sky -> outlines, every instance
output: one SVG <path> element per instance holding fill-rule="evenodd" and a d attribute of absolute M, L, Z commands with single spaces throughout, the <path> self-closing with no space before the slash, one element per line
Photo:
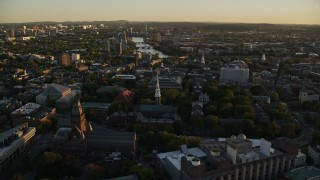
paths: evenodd
<path fill-rule="evenodd" d="M 320 24 L 320 0 L 0 0 L 0 23 L 13 23 L 28 22 L 51 21 L 63 22 L 64 21 L 107 21 L 118 20 L 141 21 L 177 21 L 200 22 L 230 22 L 253 23 L 299 24 Z"/>

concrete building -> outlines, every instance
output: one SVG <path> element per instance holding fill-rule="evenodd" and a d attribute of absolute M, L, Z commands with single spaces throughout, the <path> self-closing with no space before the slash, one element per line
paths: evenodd
<path fill-rule="evenodd" d="M 205 152 L 200 149 L 199 147 L 189 148 L 183 148 L 187 146 L 182 146 L 181 150 L 157 154 L 157 160 L 161 168 L 165 169 L 166 172 L 170 179 L 173 179 L 178 180 L 182 179 L 181 166 L 181 160 L 183 157 L 187 157 L 188 159 L 199 158 L 203 159 L 207 156 Z M 185 151 L 187 152 L 182 152 Z"/>
<path fill-rule="evenodd" d="M 162 157 L 160 163 L 171 179 L 189 180 L 208 179 L 227 179 L 231 180 L 246 179 L 260 180 L 269 179 L 275 179 L 280 175 L 294 168 L 294 162 L 298 152 L 298 146 L 289 145 L 284 141 L 272 143 L 264 139 L 258 140 L 250 140 L 246 139 L 245 135 L 241 134 L 237 137 L 233 136 L 229 138 L 216 140 L 205 140 L 199 144 L 200 150 L 205 154 L 195 155 L 186 150 L 182 150 L 180 155 L 172 156 L 170 160 L 175 162 L 173 163 L 166 163 L 166 159 Z M 160 154 L 157 155 L 159 160 Z"/>
<path fill-rule="evenodd" d="M 297 168 L 302 167 L 306 165 L 306 156 L 303 152 L 302 154 L 299 150 L 299 152 L 295 159 L 294 163 L 294 167 Z"/>
<path fill-rule="evenodd" d="M 66 53 L 64 54 L 62 54 L 61 59 L 61 65 L 64 66 L 70 66 L 70 55 Z"/>
<path fill-rule="evenodd" d="M 236 60 L 229 63 L 225 65 L 225 66 L 220 69 L 220 77 L 219 82 L 222 83 L 236 83 L 238 82 L 244 84 L 248 83 L 249 75 L 249 68 L 248 68 L 246 63 L 242 61 L 238 60 Z"/>
<path fill-rule="evenodd" d="M 313 161 L 313 164 L 316 165 L 320 165 L 320 145 L 314 146 L 310 146 L 309 144 L 308 149 L 308 154 Z"/>
<path fill-rule="evenodd" d="M 29 127 L 27 122 L 23 124 L 6 131 L 5 131 L 0 134 L 0 173 L 5 170 L 5 169 L 15 165 L 17 160 L 20 158 L 23 153 L 29 149 L 29 144 L 31 141 L 32 137 L 34 137 L 36 132 L 36 128 L 34 127 Z"/>

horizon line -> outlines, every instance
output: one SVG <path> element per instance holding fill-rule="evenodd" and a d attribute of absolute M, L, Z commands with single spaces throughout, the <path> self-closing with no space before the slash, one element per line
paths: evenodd
<path fill-rule="evenodd" d="M 87 20 L 61 21 L 49 21 L 51 20 L 45 21 L 36 21 L 16 22 L 0 22 L 0 24 L 23 24 L 42 23 L 64 23 L 91 22 L 111 22 L 124 21 L 138 23 L 144 23 L 142 22 L 149 23 L 207 23 L 226 24 L 260 24 L 279 25 L 303 25 L 320 26 L 320 22 L 319 24 L 313 24 L 293 23 L 280 23 L 260 22 L 231 22 L 211 21 L 168 21 L 162 20 L 158 21 L 142 20 L 136 20 L 132 21 L 128 20 L 124 20 L 118 19 L 120 20 Z"/>

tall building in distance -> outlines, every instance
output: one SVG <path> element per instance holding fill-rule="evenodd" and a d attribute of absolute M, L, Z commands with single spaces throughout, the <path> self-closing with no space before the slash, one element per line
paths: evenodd
<path fill-rule="evenodd" d="M 111 52 L 111 45 L 109 40 L 106 40 L 106 49 L 107 53 Z"/>
<path fill-rule="evenodd" d="M 265 62 L 266 61 L 266 57 L 264 53 L 261 58 L 261 62 Z"/>
<path fill-rule="evenodd" d="M 14 38 L 15 37 L 15 33 L 14 29 L 12 29 L 10 35 L 10 37 Z"/>
<path fill-rule="evenodd" d="M 115 45 L 115 48 L 116 52 L 118 55 L 122 55 L 122 51 L 123 51 L 122 47 L 123 43 L 122 45 L 122 38 L 119 43 L 118 41 Z"/>
<path fill-rule="evenodd" d="M 26 35 L 26 28 L 27 30 L 26 26 L 23 26 L 23 34 Z"/>
<path fill-rule="evenodd" d="M 148 35 L 148 25 L 145 25 L 144 34 L 147 35 Z"/>
<path fill-rule="evenodd" d="M 155 36 L 153 38 L 155 42 L 160 43 L 161 42 L 161 38 L 162 38 L 161 34 L 159 32 L 153 35 Z"/>
<path fill-rule="evenodd" d="M 126 40 L 122 40 L 122 51 L 127 51 L 128 47 L 127 49 L 128 46 L 127 45 L 127 40 L 125 39 Z"/>
<path fill-rule="evenodd" d="M 229 63 L 225 65 L 225 66 L 220 69 L 220 77 L 219 82 L 222 83 L 236 83 L 238 82 L 244 84 L 248 82 L 249 76 L 249 68 L 248 68 L 246 63 L 242 61 L 238 60 L 236 60 Z"/>
<path fill-rule="evenodd" d="M 62 54 L 61 59 L 61 65 L 64 66 L 70 66 L 70 55 L 66 53 L 64 54 Z"/>
<path fill-rule="evenodd" d="M 155 104 L 160 105 L 161 103 L 161 95 L 159 81 L 159 72 L 158 70 L 157 77 L 157 82 L 156 87 L 155 94 L 154 98 L 155 96 Z"/>

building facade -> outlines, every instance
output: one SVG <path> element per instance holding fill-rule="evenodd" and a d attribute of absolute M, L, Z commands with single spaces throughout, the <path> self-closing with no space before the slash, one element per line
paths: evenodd
<path fill-rule="evenodd" d="M 242 61 L 238 60 L 236 60 L 228 64 L 220 69 L 220 77 L 219 82 L 222 83 L 236 83 L 238 82 L 243 84 L 244 83 L 248 83 L 249 77 L 249 68 L 248 68 L 246 63 Z"/>
<path fill-rule="evenodd" d="M 312 92 L 308 91 L 303 88 L 299 93 L 299 101 L 302 102 L 306 102 L 319 101 L 319 95 L 314 93 L 315 92 Z"/>
<path fill-rule="evenodd" d="M 308 146 L 308 154 L 311 158 L 313 161 L 314 165 L 320 165 L 320 145 L 316 145 L 318 146 Z"/>
<path fill-rule="evenodd" d="M 29 144 L 31 140 L 35 135 L 36 131 L 36 127 L 29 127 L 27 122 L 23 124 L 16 127 L 6 131 L 0 134 L 0 173 L 6 169 L 12 166 L 15 166 L 16 162 L 29 147 Z"/>

